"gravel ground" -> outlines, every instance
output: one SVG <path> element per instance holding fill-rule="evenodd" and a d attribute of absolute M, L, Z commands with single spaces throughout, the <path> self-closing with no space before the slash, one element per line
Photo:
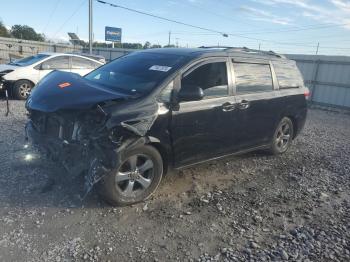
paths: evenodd
<path fill-rule="evenodd" d="M 350 115 L 311 109 L 305 128 L 287 154 L 280 156 L 268 156 L 261 152 L 228 158 L 170 174 L 164 179 L 156 194 L 147 202 L 124 208 L 113 208 L 100 201 L 95 192 L 90 193 L 86 200 L 81 200 L 83 178 L 79 176 L 72 177 L 30 148 L 24 149 L 23 127 L 26 120 L 24 102 L 11 101 L 11 114 L 5 118 L 5 101 L 0 102 L 0 261 L 239 261 L 350 261 Z"/>

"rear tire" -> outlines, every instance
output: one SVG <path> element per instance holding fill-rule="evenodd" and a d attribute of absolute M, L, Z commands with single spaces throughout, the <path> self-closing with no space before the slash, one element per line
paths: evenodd
<path fill-rule="evenodd" d="M 270 149 L 270 153 L 275 155 L 284 153 L 290 148 L 292 141 L 294 133 L 293 123 L 292 122 L 290 118 L 286 117 L 283 117 L 275 130 Z"/>
<path fill-rule="evenodd" d="M 20 81 L 16 81 L 13 86 L 13 94 L 14 98 L 21 100 L 26 100 L 28 97 L 31 91 L 34 86 L 33 83 L 27 80 L 18 80 Z"/>
<path fill-rule="evenodd" d="M 120 165 L 118 166 L 101 180 L 98 186 L 99 193 L 103 199 L 113 206 L 122 206 L 129 205 L 143 201 L 152 195 L 157 188 L 162 178 L 163 172 L 163 163 L 162 158 L 158 151 L 153 146 L 141 146 L 127 151 L 124 155 Z"/>

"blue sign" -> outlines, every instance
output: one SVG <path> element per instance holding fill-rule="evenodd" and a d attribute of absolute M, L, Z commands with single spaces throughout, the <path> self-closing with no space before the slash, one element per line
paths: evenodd
<path fill-rule="evenodd" d="M 106 26 L 105 29 L 105 41 L 117 42 L 121 42 L 122 29 L 121 28 L 109 27 Z"/>

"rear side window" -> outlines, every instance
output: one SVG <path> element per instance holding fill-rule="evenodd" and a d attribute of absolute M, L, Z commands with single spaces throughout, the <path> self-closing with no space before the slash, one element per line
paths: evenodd
<path fill-rule="evenodd" d="M 290 61 L 286 60 L 288 61 L 283 61 L 273 62 L 274 71 L 275 71 L 279 85 L 280 90 L 281 89 L 296 88 L 303 86 L 303 79 L 294 61 Z"/>
<path fill-rule="evenodd" d="M 98 63 L 93 61 L 90 61 L 91 67 L 91 68 L 95 69 L 101 66 L 102 65 Z"/>
<path fill-rule="evenodd" d="M 204 98 L 222 96 L 228 96 L 228 88 L 227 73 L 226 62 L 217 62 L 205 64 L 197 68 L 182 79 L 182 83 L 181 84 L 182 88 L 186 88 L 186 86 L 198 86 L 202 88 L 204 93 Z"/>
<path fill-rule="evenodd" d="M 50 59 L 44 62 L 43 61 L 43 65 L 48 66 L 48 67 L 50 70 L 59 69 L 69 69 L 69 57 L 67 56 L 59 56 Z"/>
<path fill-rule="evenodd" d="M 234 68 L 236 88 L 236 93 L 241 94 L 245 93 L 249 93 L 269 91 L 273 90 L 273 85 L 271 72 L 270 65 L 266 64 L 239 63 L 234 62 Z"/>
<path fill-rule="evenodd" d="M 92 69 L 94 68 L 90 60 L 78 57 L 74 57 L 73 55 L 72 60 L 72 69 Z"/>

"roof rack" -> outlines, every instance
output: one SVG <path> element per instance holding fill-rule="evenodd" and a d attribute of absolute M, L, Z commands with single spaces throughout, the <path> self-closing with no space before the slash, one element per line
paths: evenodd
<path fill-rule="evenodd" d="M 251 53 L 255 53 L 274 56 L 281 58 L 285 58 L 285 56 L 280 54 L 278 54 L 273 51 L 264 51 L 255 49 L 251 49 L 246 47 L 238 47 L 220 46 L 202 46 L 198 48 L 213 49 L 223 49 L 226 51 L 234 51 Z"/>
<path fill-rule="evenodd" d="M 235 47 L 223 46 L 201 46 L 198 48 L 209 49 L 228 49 L 233 48 Z"/>

